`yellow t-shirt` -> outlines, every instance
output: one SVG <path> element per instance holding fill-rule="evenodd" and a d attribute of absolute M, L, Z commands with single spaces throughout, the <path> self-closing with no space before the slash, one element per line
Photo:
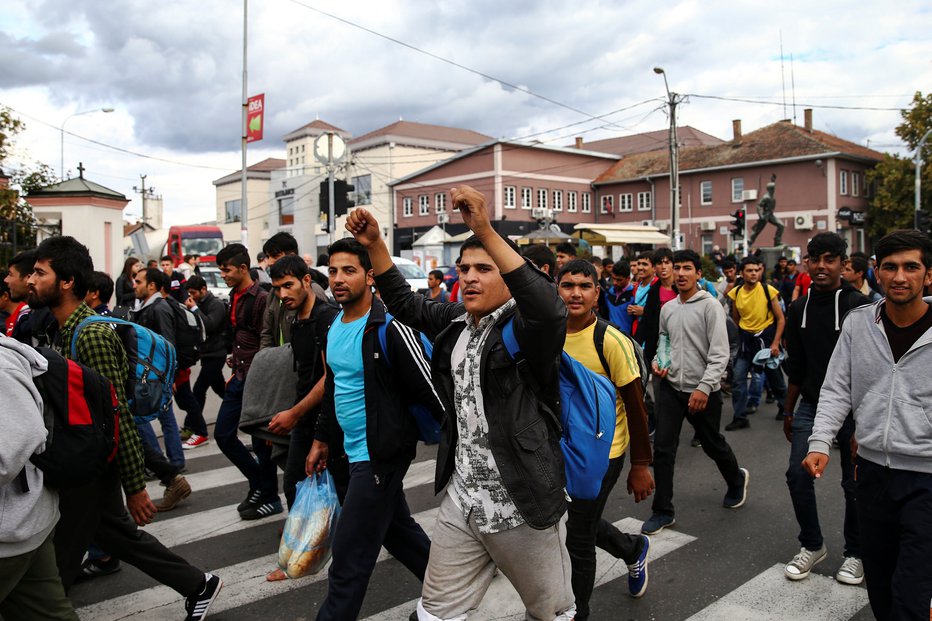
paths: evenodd
<path fill-rule="evenodd" d="M 616 387 L 620 387 L 640 378 L 640 374 L 636 356 L 630 341 L 622 335 L 613 326 L 608 326 L 606 332 L 603 345 L 603 354 L 611 371 L 610 379 Z M 602 376 L 606 374 L 595 347 L 594 338 L 595 322 L 581 331 L 566 335 L 564 351 L 592 371 Z M 610 456 L 613 459 L 622 456 L 629 445 L 629 437 L 625 407 L 619 394 L 616 398 L 616 424 Z"/>
<path fill-rule="evenodd" d="M 758 282 L 749 292 L 743 285 L 732 289 L 727 295 L 734 301 L 739 317 L 739 327 L 743 330 L 756 334 L 771 325 L 776 320 L 772 310 L 768 310 L 767 296 Z M 770 300 L 778 299 L 779 293 L 773 286 L 765 285 L 768 287 Z"/>

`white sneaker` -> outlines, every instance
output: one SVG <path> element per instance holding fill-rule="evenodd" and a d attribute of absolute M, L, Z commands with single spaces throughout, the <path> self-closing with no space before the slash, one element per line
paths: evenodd
<path fill-rule="evenodd" d="M 853 557 L 846 557 L 835 576 L 835 578 L 838 582 L 849 585 L 858 585 L 862 583 L 864 579 L 863 563 L 860 559 Z"/>
<path fill-rule="evenodd" d="M 814 566 L 823 560 L 827 557 L 827 549 L 824 544 L 819 550 L 811 551 L 803 547 L 800 551 L 784 568 L 784 573 L 787 578 L 791 580 L 801 580 L 807 577 Z"/>

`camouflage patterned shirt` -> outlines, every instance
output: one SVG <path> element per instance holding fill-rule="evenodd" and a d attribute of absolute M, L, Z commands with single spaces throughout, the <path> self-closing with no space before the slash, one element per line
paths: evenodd
<path fill-rule="evenodd" d="M 480 533 L 496 533 L 516 527 L 525 522 L 506 490 L 490 447 L 488 422 L 483 408 L 483 397 L 480 383 L 481 355 L 485 341 L 492 328 L 501 316 L 515 305 L 514 300 L 510 300 L 476 324 L 468 314 L 460 317 L 455 321 L 466 321 L 466 326 L 453 349 L 451 362 L 453 371 L 454 401 L 458 438 L 455 455 L 455 467 L 449 492 L 467 521 L 473 515 Z"/>

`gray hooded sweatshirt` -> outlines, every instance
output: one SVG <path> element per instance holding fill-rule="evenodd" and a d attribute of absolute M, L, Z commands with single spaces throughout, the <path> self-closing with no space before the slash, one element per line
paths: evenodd
<path fill-rule="evenodd" d="M 43 473 L 28 460 L 31 456 L 44 450 L 47 433 L 43 420 L 42 400 L 31 378 L 47 371 L 47 361 L 33 349 L 11 338 L 0 336 L 0 392 L 3 396 L 3 405 L 0 409 L 0 512 L 0 558 L 8 558 L 24 554 L 37 548 L 48 536 L 59 519 L 58 494 L 43 485 Z M 29 491 L 24 492 L 20 474 L 24 469 Z"/>
<path fill-rule="evenodd" d="M 855 416 L 858 455 L 880 466 L 932 474 L 932 384 L 929 380 L 929 371 L 932 367 L 932 330 L 926 331 L 895 364 L 882 322 L 880 310 L 884 300 L 849 311 L 844 322 L 822 386 L 812 434 L 809 439 L 809 451 L 829 454 L 832 441 L 850 411 Z M 932 305 L 932 297 L 926 297 L 925 302 Z"/>
<path fill-rule="evenodd" d="M 730 354 L 725 315 L 722 305 L 705 290 L 700 290 L 683 303 L 680 295 L 663 306 L 660 315 L 660 335 L 666 335 L 670 342 L 671 360 L 667 381 L 679 392 L 692 392 L 697 389 L 707 395 L 720 389 L 722 376 L 726 369 Z"/>

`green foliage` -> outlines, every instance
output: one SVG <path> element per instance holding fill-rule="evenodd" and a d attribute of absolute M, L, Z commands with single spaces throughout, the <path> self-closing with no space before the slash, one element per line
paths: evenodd
<path fill-rule="evenodd" d="M 0 164 L 6 160 L 10 153 L 14 137 L 25 128 L 24 122 L 13 116 L 11 109 L 4 107 L 0 107 Z"/>
<path fill-rule="evenodd" d="M 702 276 L 710 282 L 718 282 L 721 277 L 715 264 L 709 255 L 701 255 L 702 272 Z"/>

